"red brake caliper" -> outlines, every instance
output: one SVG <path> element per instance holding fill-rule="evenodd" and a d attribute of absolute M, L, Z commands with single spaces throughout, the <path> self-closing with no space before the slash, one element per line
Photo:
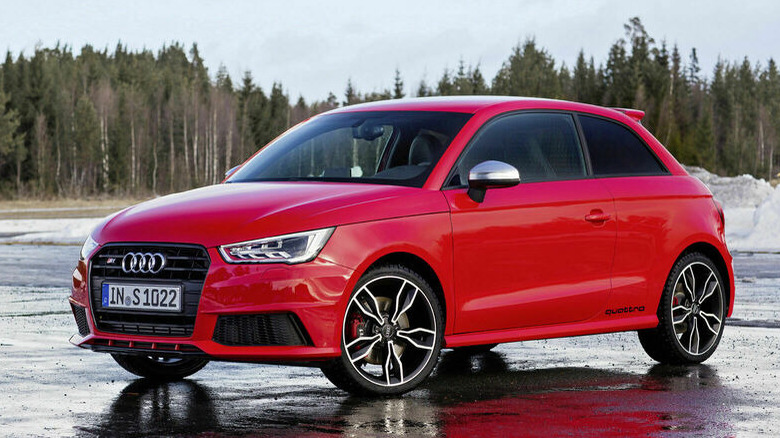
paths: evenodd
<path fill-rule="evenodd" d="M 361 328 L 364 326 L 364 321 L 363 316 L 357 313 L 354 313 L 350 315 L 348 322 L 348 329 L 351 339 L 357 339 L 360 335 L 359 333 Z"/>

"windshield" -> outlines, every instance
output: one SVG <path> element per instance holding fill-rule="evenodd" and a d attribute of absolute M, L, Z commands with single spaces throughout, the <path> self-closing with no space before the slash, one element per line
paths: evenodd
<path fill-rule="evenodd" d="M 469 118 L 470 114 L 442 112 L 398 111 L 340 113 L 316 117 L 287 133 L 266 147 L 261 152 L 229 178 L 227 182 L 274 181 L 321 181 L 358 182 L 401 185 L 421 187 L 452 140 Z"/>

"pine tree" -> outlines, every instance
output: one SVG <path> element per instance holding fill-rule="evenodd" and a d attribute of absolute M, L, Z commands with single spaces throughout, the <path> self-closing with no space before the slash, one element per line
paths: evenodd
<path fill-rule="evenodd" d="M 489 94 L 489 90 L 487 84 L 478 64 L 470 71 L 469 80 L 471 89 L 473 94 L 478 95 L 482 95 Z"/>
<path fill-rule="evenodd" d="M 572 99 L 581 102 L 592 103 L 594 102 L 589 102 L 588 90 L 590 85 L 590 79 L 588 76 L 588 68 L 584 52 L 581 48 L 573 69 L 572 86 Z"/>
<path fill-rule="evenodd" d="M 708 169 L 719 169 L 719 160 L 718 151 L 716 147 L 713 124 L 713 115 L 709 106 L 705 106 L 694 129 L 691 144 L 691 148 L 694 152 L 692 158 L 696 161 L 688 161 L 688 164 L 693 164 L 706 167 Z"/>
<path fill-rule="evenodd" d="M 17 163 L 25 156 L 26 152 L 24 141 L 24 135 L 17 132 L 20 126 L 20 122 L 16 111 L 7 107 L 9 100 L 6 96 L 5 92 L 0 89 L 0 170 L 2 170 L 6 164 L 13 163 Z M 17 172 L 17 185 L 19 182 L 19 172 Z"/>
<path fill-rule="evenodd" d="M 623 107 L 629 107 L 633 106 L 633 99 L 636 94 L 633 73 L 630 67 L 624 40 L 620 39 L 611 46 L 609 52 L 605 70 L 604 71 L 604 79 L 606 91 L 603 99 L 603 103 L 608 106 Z"/>
<path fill-rule="evenodd" d="M 689 57 L 689 64 L 687 70 L 687 78 L 690 83 L 698 83 L 700 80 L 699 76 L 700 70 L 699 62 L 697 53 L 696 48 L 692 48 Z"/>
<path fill-rule="evenodd" d="M 345 99 L 342 106 L 354 105 L 360 101 L 360 97 L 355 90 L 351 78 L 347 80 L 347 84 L 344 95 Z"/>
<path fill-rule="evenodd" d="M 271 125 L 267 141 L 270 141 L 278 135 L 285 131 L 290 125 L 290 108 L 289 99 L 283 91 L 281 83 L 273 83 L 270 99 L 270 109 Z"/>
<path fill-rule="evenodd" d="M 436 88 L 436 94 L 442 96 L 447 96 L 455 94 L 455 87 L 449 70 L 445 69 L 441 79 L 439 81 Z"/>
<path fill-rule="evenodd" d="M 555 66 L 555 62 L 546 50 L 538 48 L 534 39 L 527 39 L 522 46 L 516 46 L 507 61 L 505 61 L 493 81 L 492 89 L 495 94 L 518 96 L 560 98 L 561 92 L 558 72 Z"/>
<path fill-rule="evenodd" d="M 768 180 L 774 179 L 779 177 L 777 173 L 779 153 L 778 142 L 780 142 L 780 74 L 774 59 L 769 59 L 767 67 L 761 75 L 761 96 L 760 98 L 762 107 L 761 116 L 761 124 L 759 134 L 759 144 L 764 150 L 763 155 L 765 159 L 765 169 L 761 169 L 758 173 L 760 176 L 765 171 Z"/>
<path fill-rule="evenodd" d="M 452 93 L 458 95 L 469 95 L 474 94 L 474 90 L 472 89 L 471 74 L 471 67 L 469 67 L 467 72 L 463 59 L 460 59 L 458 69 L 456 74 L 452 81 Z"/>
<path fill-rule="evenodd" d="M 420 81 L 416 94 L 416 97 L 425 97 L 432 96 L 433 92 L 424 79 Z"/>
<path fill-rule="evenodd" d="M 291 110 L 290 123 L 291 125 L 295 125 L 310 117 L 310 110 L 303 96 L 299 96 L 299 97 L 295 105 Z"/>
<path fill-rule="evenodd" d="M 100 138 L 100 128 L 97 113 L 91 100 L 85 95 L 80 97 L 76 105 L 74 119 L 74 131 L 73 136 L 76 149 L 76 160 L 81 163 L 80 168 L 74 176 L 78 180 L 82 182 L 81 190 L 93 190 L 97 188 L 96 184 L 98 179 L 98 171 L 94 164 L 100 160 L 99 146 Z"/>
<path fill-rule="evenodd" d="M 222 63 L 218 69 L 216 77 L 216 81 L 215 85 L 219 88 L 224 90 L 228 92 L 233 92 L 233 84 L 229 74 L 226 67 Z"/>
<path fill-rule="evenodd" d="M 404 89 L 404 83 L 401 77 L 400 72 L 397 67 L 395 71 L 394 81 L 393 94 L 392 99 L 400 99 L 405 96 Z"/>

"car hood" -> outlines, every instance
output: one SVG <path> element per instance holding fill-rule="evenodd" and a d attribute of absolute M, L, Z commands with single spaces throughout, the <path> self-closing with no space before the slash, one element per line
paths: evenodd
<path fill-rule="evenodd" d="M 168 242 L 200 244 L 208 247 L 283 234 L 360 222 L 448 211 L 446 201 L 439 191 L 397 186 L 345 183 L 299 182 L 276 183 L 235 183 L 215 185 L 157 198 L 126 209 L 111 217 L 93 232 L 93 238 L 101 244 L 112 242 Z"/>

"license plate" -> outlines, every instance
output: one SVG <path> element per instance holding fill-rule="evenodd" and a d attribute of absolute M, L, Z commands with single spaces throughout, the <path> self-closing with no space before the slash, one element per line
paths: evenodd
<path fill-rule="evenodd" d="M 118 284 L 102 283 L 102 308 L 119 309 L 143 310 L 173 312 L 180 312 L 182 307 L 182 295 L 181 286 L 164 285 L 132 284 L 124 283 Z"/>

